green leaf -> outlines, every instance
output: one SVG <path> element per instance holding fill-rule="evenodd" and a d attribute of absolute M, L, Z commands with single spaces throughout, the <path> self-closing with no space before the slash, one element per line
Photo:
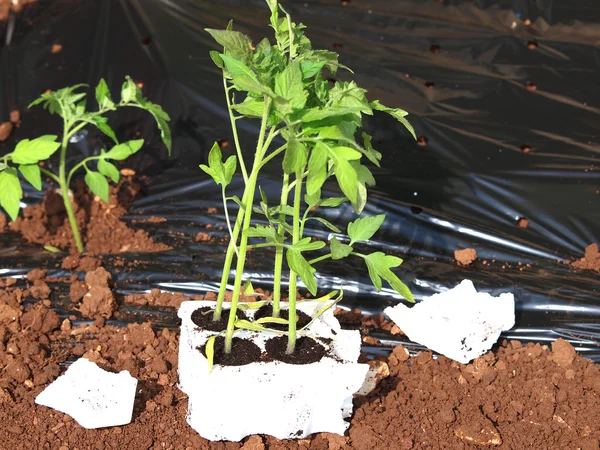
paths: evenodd
<path fill-rule="evenodd" d="M 160 105 L 155 104 L 148 101 L 144 101 L 142 105 L 146 110 L 152 114 L 155 120 L 161 134 L 161 139 L 168 150 L 169 155 L 171 154 L 172 142 L 172 137 L 168 122 L 170 121 L 169 115 L 164 111 Z"/>
<path fill-rule="evenodd" d="M 224 177 L 224 186 L 228 186 L 231 182 L 236 169 L 237 163 L 237 158 L 235 155 L 231 155 L 225 162 L 223 167 Z"/>
<path fill-rule="evenodd" d="M 276 330 L 272 330 L 268 328 L 247 320 L 239 319 L 235 321 L 234 326 L 237 329 L 266 332 L 276 332 L 281 334 L 285 334 L 285 332 L 278 331 Z"/>
<path fill-rule="evenodd" d="M 341 233 L 341 230 L 335 226 L 325 219 L 320 217 L 308 217 L 307 220 L 314 220 L 319 222 L 326 226 L 328 229 L 332 231 L 337 233 Z"/>
<path fill-rule="evenodd" d="M 258 80 L 255 73 L 243 62 L 239 60 L 234 57 L 224 54 L 219 55 L 225 64 L 226 68 L 231 75 L 235 79 L 241 77 L 247 77 L 257 82 Z"/>
<path fill-rule="evenodd" d="M 253 93 L 266 95 L 277 100 L 279 99 L 285 101 L 276 95 L 272 90 L 258 81 L 248 76 L 239 76 L 234 79 L 234 85 L 241 90 L 247 91 Z"/>
<path fill-rule="evenodd" d="M 408 112 L 398 108 L 391 108 L 383 105 L 377 100 L 370 103 L 370 107 L 374 110 L 385 112 L 389 114 L 401 123 L 411 134 L 416 141 L 416 134 L 412 126 L 405 117 L 408 115 Z"/>
<path fill-rule="evenodd" d="M 251 227 L 246 230 L 246 235 L 249 237 L 260 237 L 265 238 L 267 242 L 274 243 L 278 243 L 282 242 L 282 237 L 278 234 L 276 229 L 272 226 L 255 225 L 254 227 Z"/>
<path fill-rule="evenodd" d="M 95 90 L 95 95 L 99 108 L 103 109 L 110 108 L 114 107 L 114 102 L 112 101 L 108 87 L 104 79 L 101 79 Z"/>
<path fill-rule="evenodd" d="M 19 166 L 19 170 L 24 177 L 33 187 L 39 191 L 41 191 L 42 187 L 41 173 L 40 168 L 37 164 L 23 164 Z"/>
<path fill-rule="evenodd" d="M 98 160 L 98 171 L 103 175 L 111 179 L 114 183 L 118 183 L 120 178 L 120 174 L 118 169 L 111 163 L 103 159 Z"/>
<path fill-rule="evenodd" d="M 359 87 L 357 85 L 354 81 L 349 82 L 337 82 L 333 88 L 329 91 L 329 106 L 343 107 L 356 109 L 362 113 L 372 115 L 372 109 L 366 97 L 366 90 Z"/>
<path fill-rule="evenodd" d="M 351 239 L 350 245 L 351 245 L 357 242 L 369 240 L 379 229 L 385 219 L 385 215 L 383 214 L 371 216 L 356 219 L 355 221 L 348 224 L 348 234 Z"/>
<path fill-rule="evenodd" d="M 353 203 L 357 202 L 358 180 L 358 175 L 354 167 L 349 163 L 347 158 L 352 158 L 355 156 L 352 149 L 345 147 L 337 147 L 337 149 L 348 149 L 335 151 L 326 145 L 330 157 L 334 163 L 334 173 L 340 188 L 346 197 Z"/>
<path fill-rule="evenodd" d="M 298 274 L 309 291 L 312 295 L 316 295 L 317 291 L 317 284 L 315 275 L 316 269 L 309 264 L 307 260 L 299 252 L 289 248 L 286 252 L 286 259 L 290 268 L 297 274 Z"/>
<path fill-rule="evenodd" d="M 317 142 L 311 153 L 308 163 L 308 172 L 306 185 L 307 195 L 313 195 L 319 191 L 327 178 L 327 162 L 329 158 L 327 148 L 323 143 Z"/>
<path fill-rule="evenodd" d="M 364 149 L 364 153 L 367 158 L 374 164 L 378 167 L 380 167 L 380 161 L 382 157 L 381 153 L 377 152 L 371 145 L 372 137 L 363 131 L 362 135 L 365 148 Z"/>
<path fill-rule="evenodd" d="M 220 52 L 214 50 L 210 50 L 209 54 L 212 60 L 218 68 L 222 69 L 224 68 L 224 64 L 220 56 Z"/>
<path fill-rule="evenodd" d="M 251 97 L 247 97 L 243 102 L 232 106 L 232 108 L 241 114 L 247 117 L 259 118 L 262 117 L 264 110 L 264 101 L 255 99 Z"/>
<path fill-rule="evenodd" d="M 126 77 L 126 79 L 122 86 L 121 93 L 121 103 L 128 103 L 137 98 L 136 97 L 138 87 L 135 83 L 130 77 Z"/>
<path fill-rule="evenodd" d="M 109 203 L 109 185 L 107 180 L 105 176 L 100 173 L 91 171 L 88 170 L 85 176 L 85 181 L 88 186 L 94 195 L 96 195 L 101 198 L 104 202 Z"/>
<path fill-rule="evenodd" d="M 288 142 L 283 161 L 283 168 L 285 173 L 288 174 L 299 172 L 303 170 L 307 162 L 307 148 L 293 137 Z"/>
<path fill-rule="evenodd" d="M 61 249 L 57 247 L 49 245 L 45 245 L 43 248 L 48 251 L 54 253 L 60 253 L 61 251 Z"/>
<path fill-rule="evenodd" d="M 325 243 L 321 241 L 311 241 L 311 237 L 305 237 L 294 244 L 288 246 L 288 249 L 299 252 L 310 251 L 318 250 L 325 247 Z"/>
<path fill-rule="evenodd" d="M 224 165 L 222 161 L 222 153 L 219 144 L 215 142 L 212 147 L 209 153 L 208 160 L 209 166 L 204 165 L 200 165 L 200 168 L 212 177 L 216 184 L 221 185 L 225 187 L 230 184 L 236 168 L 237 160 L 236 156 L 233 155 L 228 158 Z"/>
<path fill-rule="evenodd" d="M 104 154 L 104 158 L 108 159 L 119 160 L 123 160 L 127 158 L 135 153 L 141 149 L 144 143 L 143 138 L 138 140 L 133 140 L 118 144 L 111 148 L 111 150 Z"/>
<path fill-rule="evenodd" d="M 0 172 L 0 205 L 8 214 L 12 221 L 16 221 L 20 207 L 20 201 L 23 195 L 16 169 L 9 167 Z"/>
<path fill-rule="evenodd" d="M 371 186 L 375 185 L 375 180 L 371 172 L 367 167 L 362 165 L 356 161 L 352 161 L 351 164 L 355 169 L 357 173 L 358 177 L 358 190 L 357 201 L 352 204 L 354 210 L 358 215 L 362 212 L 366 204 L 367 200 L 367 185 Z"/>
<path fill-rule="evenodd" d="M 213 369 L 214 361 L 214 349 L 215 341 L 217 337 L 217 335 L 211 335 L 207 340 L 205 346 L 205 354 L 209 368 L 209 373 L 211 373 Z"/>
<path fill-rule="evenodd" d="M 97 127 L 100 131 L 110 138 L 117 144 L 119 144 L 115 133 L 112 129 L 108 124 L 108 119 L 102 116 L 96 115 L 89 118 L 89 119 L 93 125 Z"/>
<path fill-rule="evenodd" d="M 255 324 L 267 324 L 272 323 L 284 325 L 288 325 L 289 321 L 285 319 L 281 318 L 269 317 L 262 317 L 254 321 Z"/>
<path fill-rule="evenodd" d="M 333 106 L 323 108 L 312 108 L 307 110 L 301 117 L 302 122 L 307 123 L 321 121 L 328 118 L 334 117 L 338 118 L 338 123 L 346 120 L 348 115 L 359 113 L 363 109 L 359 107 Z"/>
<path fill-rule="evenodd" d="M 246 280 L 244 283 L 243 288 L 243 295 L 246 296 L 251 296 L 255 294 L 255 292 L 252 284 L 250 280 Z"/>
<path fill-rule="evenodd" d="M 19 142 L 12 154 L 12 161 L 17 164 L 33 164 L 47 159 L 60 148 L 60 142 L 55 142 L 56 136 L 50 135 L 45 135 L 32 140 L 26 139 Z"/>
<path fill-rule="evenodd" d="M 284 71 L 276 75 L 274 92 L 279 96 L 286 100 L 284 104 L 289 105 L 289 108 L 282 109 L 278 105 L 278 109 L 284 114 L 288 114 L 294 110 L 302 109 L 306 103 L 307 95 L 303 87 L 303 78 L 299 63 L 295 62 L 287 66 Z"/>
<path fill-rule="evenodd" d="M 237 31 L 209 29 L 205 29 L 222 47 L 234 57 L 243 61 L 247 61 L 251 56 L 252 52 L 251 47 L 252 43 L 249 37 Z"/>
<path fill-rule="evenodd" d="M 337 207 L 349 200 L 345 197 L 331 197 L 333 198 L 328 198 L 323 200 L 319 202 L 319 206 L 328 207 Z"/>
<path fill-rule="evenodd" d="M 341 146 L 335 146 L 337 147 L 330 148 L 330 152 L 335 153 L 336 157 L 343 159 L 347 161 L 354 160 L 359 160 L 363 155 L 359 152 L 349 147 Z"/>
<path fill-rule="evenodd" d="M 306 80 L 312 77 L 318 73 L 322 70 L 326 63 L 325 61 L 319 61 L 309 60 L 307 61 L 300 61 L 300 67 L 303 79 Z"/>
<path fill-rule="evenodd" d="M 344 258 L 348 256 L 354 249 L 349 245 L 344 244 L 339 242 L 334 236 L 330 243 L 330 247 L 332 259 L 336 260 Z"/>
<path fill-rule="evenodd" d="M 371 279 L 374 285 L 378 290 L 382 290 L 382 278 L 387 281 L 394 290 L 401 295 L 408 301 L 414 302 L 414 298 L 408 287 L 389 269 L 397 267 L 403 263 L 402 259 L 390 255 L 386 255 L 382 252 L 376 252 L 369 255 L 361 255 L 365 261 Z"/>

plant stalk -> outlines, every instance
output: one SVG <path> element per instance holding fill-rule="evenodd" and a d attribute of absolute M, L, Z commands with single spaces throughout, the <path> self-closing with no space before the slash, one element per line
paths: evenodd
<path fill-rule="evenodd" d="M 252 170 L 249 176 L 244 193 L 244 214 L 241 232 L 242 233 L 239 245 L 239 255 L 237 259 L 234 287 L 231 302 L 230 312 L 225 339 L 225 346 L 224 350 L 226 354 L 231 352 L 234 328 L 236 318 L 237 304 L 240 296 L 243 272 L 245 264 L 248 238 L 247 231 L 250 226 L 255 191 L 262 160 L 273 137 L 274 131 L 273 127 L 265 142 L 265 138 L 267 123 L 271 105 L 271 99 L 265 96 L 265 107 L 263 113 L 257 146 Z"/>
<path fill-rule="evenodd" d="M 291 354 L 294 352 L 296 343 L 296 328 L 297 324 L 296 317 L 296 300 L 297 292 L 296 288 L 297 282 L 297 274 L 290 268 L 289 293 L 289 304 L 288 337 L 287 354 Z M 297 244 L 300 238 L 300 211 L 302 187 L 302 177 L 303 171 L 301 170 L 296 173 L 296 183 L 294 191 L 293 210 L 294 208 L 293 219 L 293 228 L 292 245 Z"/>
<path fill-rule="evenodd" d="M 274 277 L 273 294 L 273 317 L 279 317 L 280 311 L 281 285 L 282 270 L 284 249 L 283 246 L 277 246 L 275 257 Z M 284 173 L 283 177 L 281 198 L 280 199 L 280 205 L 287 206 L 288 194 L 289 174 Z M 278 233 L 280 236 L 284 236 L 285 228 L 280 224 L 278 228 Z M 281 213 L 280 218 L 285 221 L 285 214 Z"/>

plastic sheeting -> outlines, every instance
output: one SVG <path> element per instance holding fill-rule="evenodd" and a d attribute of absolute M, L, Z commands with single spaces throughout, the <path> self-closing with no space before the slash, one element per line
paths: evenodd
<path fill-rule="evenodd" d="M 594 0 L 419 1 L 353 0 L 345 6 L 337 0 L 283 1 L 294 19 L 309 26 L 307 34 L 316 48 L 334 48 L 372 98 L 408 110 L 418 135 L 426 137 L 427 144 L 419 147 L 401 126 L 378 114 L 366 124 L 376 148 L 383 153 L 383 168 L 373 171 L 378 183 L 371 191 L 367 214 L 386 213 L 384 228 L 369 245 L 405 258 L 400 275 L 418 298 L 456 286 L 464 277 L 473 280 L 478 289 L 494 293 L 513 291 L 517 302 L 517 326 L 504 337 L 545 343 L 562 336 L 594 360 L 600 360 L 600 277 L 594 272 L 576 271 L 558 261 L 582 256 L 585 246 L 600 239 L 600 191 L 598 127 L 600 111 L 599 71 L 600 7 Z M 220 75 L 207 54 L 214 44 L 204 27 L 223 28 L 231 17 L 236 27 L 256 39 L 271 35 L 263 0 L 179 1 L 157 0 L 43 1 L 28 6 L 1 26 L 0 119 L 15 107 L 22 111 L 23 124 L 0 149 L 4 154 L 16 140 L 57 130 L 58 122 L 39 108 L 26 112 L 26 105 L 42 91 L 82 82 L 93 85 L 103 76 L 115 91 L 126 74 L 143 83 L 146 95 L 164 107 L 173 119 L 174 156 L 166 161 L 151 119 L 132 110 L 119 114 L 117 136 L 136 128 L 154 145 L 129 161 L 133 168 L 153 178 L 148 195 L 137 200 L 128 218 L 167 217 L 165 223 L 137 225 L 149 230 L 157 240 L 172 243 L 174 231 L 186 234 L 171 252 L 125 257 L 144 261 L 135 271 L 116 275 L 121 293 L 143 292 L 152 288 L 193 293 L 217 290 L 224 246 L 195 242 L 192 237 L 208 223 L 224 225 L 223 214 L 205 215 L 206 208 L 220 206 L 220 190 L 198 169 L 214 140 L 231 138 Z M 322 287 L 346 286 L 344 305 L 375 313 L 400 300 L 390 291 L 375 292 L 364 269 L 343 261 L 322 266 L 318 274 Z M 0 235 L 1 274 L 16 276 L 58 258 L 7 233 Z M 175 312 L 159 308 L 140 310 L 127 306 L 126 319 L 152 318 L 158 326 L 177 326 Z M 454 249 L 475 248 L 481 258 L 470 268 L 459 268 L 453 260 Z M 247 269 L 255 284 L 268 286 L 273 276 L 256 260 Z M 80 134 L 76 144 L 83 153 L 98 152 L 97 134 Z M 250 122 L 242 125 L 242 143 L 252 149 L 258 125 Z M 351 210 L 343 208 L 328 219 L 342 226 L 353 218 Z M 268 193 L 277 191 L 276 169 L 263 184 Z M 516 226 L 520 216 L 529 219 L 528 229 Z M 29 191 L 28 203 L 39 201 L 40 193 Z M 396 342 L 388 335 L 375 333 L 385 344 Z M 62 52 L 50 53 L 51 44 L 62 44 Z M 326 230 L 315 228 L 309 232 L 326 238 Z"/>

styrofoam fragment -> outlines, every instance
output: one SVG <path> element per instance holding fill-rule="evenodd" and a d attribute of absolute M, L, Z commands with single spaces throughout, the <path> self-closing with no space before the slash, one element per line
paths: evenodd
<path fill-rule="evenodd" d="M 131 422 L 137 383 L 137 379 L 133 378 L 128 371 L 122 371 L 117 374 L 105 371 L 85 358 L 80 358 L 72 364 L 63 375 L 59 377 L 35 398 L 35 404 L 46 406 L 68 414 L 84 428 L 91 429 L 124 425 Z"/>
<path fill-rule="evenodd" d="M 236 367 L 215 365 L 209 375 L 207 359 L 198 350 L 214 332 L 200 331 L 191 320 L 191 313 L 202 306 L 214 307 L 217 303 L 205 301 L 188 301 L 182 303 L 178 315 L 182 319 L 179 356 L 179 388 L 189 396 L 188 422 L 202 437 L 214 441 L 218 440 L 239 441 L 250 434 L 267 434 L 282 439 L 297 439 L 318 432 L 344 433 L 349 424 L 343 420 L 351 414 L 353 394 L 360 389 L 370 366 L 357 363 L 361 344 L 359 331 L 342 330 L 331 309 L 314 322 L 305 334 L 312 337 L 316 336 L 332 340 L 329 344 L 334 357 L 325 357 L 319 362 L 306 365 L 293 365 L 280 362 L 258 362 Z M 263 350 L 266 341 L 277 334 L 242 331 L 235 335 L 241 338 L 250 338 Z M 297 308 L 313 316 L 324 304 L 317 302 L 305 302 Z M 255 311 L 247 311 L 251 316 Z"/>
<path fill-rule="evenodd" d="M 386 308 L 384 311 L 411 340 L 461 363 L 465 364 L 489 350 L 497 341 L 501 332 L 512 328 L 515 323 L 514 309 L 515 309 L 514 297 L 512 293 L 504 293 L 496 297 L 477 291 L 471 280 L 463 280 L 459 285 L 450 290 L 430 296 L 410 308 L 402 304 Z"/>

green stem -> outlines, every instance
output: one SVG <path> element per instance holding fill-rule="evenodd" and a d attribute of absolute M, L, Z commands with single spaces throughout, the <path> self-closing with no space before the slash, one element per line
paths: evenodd
<path fill-rule="evenodd" d="M 67 185 L 70 186 L 71 182 L 71 180 L 75 172 L 80 168 L 86 166 L 87 162 L 94 160 L 102 159 L 102 156 L 93 156 L 85 159 L 76 165 L 70 170 L 66 180 Z"/>
<path fill-rule="evenodd" d="M 296 343 L 296 295 L 297 275 L 294 271 L 290 269 L 289 292 L 289 317 L 287 354 L 291 354 L 294 352 Z M 293 207 L 294 211 L 293 218 L 293 226 L 292 245 L 297 244 L 300 238 L 300 212 L 302 185 L 302 171 L 298 171 L 296 174 L 296 182 L 294 194 Z"/>
<path fill-rule="evenodd" d="M 262 161 L 261 168 L 265 165 L 271 160 L 275 157 L 280 154 L 286 149 L 288 144 L 286 143 L 280 147 L 275 150 L 268 156 Z"/>
<path fill-rule="evenodd" d="M 237 259 L 234 287 L 231 302 L 231 306 L 225 338 L 225 353 L 231 352 L 237 306 L 241 290 L 242 280 L 248 241 L 247 231 L 250 226 L 255 191 L 261 163 L 268 146 L 274 135 L 274 127 L 272 128 L 268 138 L 265 141 L 266 128 L 271 105 L 271 99 L 265 96 L 265 104 L 252 171 L 246 185 L 244 196 L 244 203 L 245 207 L 242 228 L 242 233 L 239 246 L 239 255 Z"/>
<path fill-rule="evenodd" d="M 321 261 L 331 258 L 332 256 L 331 254 L 327 254 L 316 258 L 309 261 L 309 264 L 312 265 Z"/>
<path fill-rule="evenodd" d="M 238 136 L 236 122 L 231 105 L 231 101 L 229 95 L 229 90 L 225 76 L 223 76 L 223 83 L 225 91 L 227 104 L 235 145 L 239 163 L 244 181 L 246 185 L 248 181 L 248 176 L 244 161 Z"/>
<path fill-rule="evenodd" d="M 225 190 L 225 186 L 223 184 L 222 189 L 222 196 L 225 216 L 228 229 L 230 235 L 230 239 L 234 242 L 234 247 L 235 253 L 239 256 L 238 251 L 236 246 L 235 248 L 235 243 L 237 239 L 238 238 L 234 239 L 234 237 L 232 229 L 228 211 L 226 196 Z"/>
<path fill-rule="evenodd" d="M 48 176 L 52 179 L 59 184 L 60 184 L 60 180 L 55 174 L 44 168 L 40 167 L 41 172 Z"/>
<path fill-rule="evenodd" d="M 281 280 L 284 248 L 281 245 L 276 248 L 275 260 L 273 294 L 273 317 L 279 317 L 280 309 L 281 287 Z M 284 174 L 283 176 L 282 189 L 280 201 L 280 206 L 286 206 L 288 199 L 288 191 L 287 187 L 289 183 L 289 174 Z M 278 235 L 283 236 L 286 229 L 280 224 L 278 227 Z M 285 214 L 280 214 L 281 219 L 285 220 Z"/>
<path fill-rule="evenodd" d="M 81 237 L 75 216 L 69 196 L 69 187 L 66 175 L 66 154 L 69 138 L 72 136 L 73 132 L 69 130 L 70 125 L 66 119 L 63 119 L 64 127 L 64 132 L 61 146 L 58 182 L 61 190 L 64 204 L 75 241 L 78 253 L 83 253 L 84 249 Z"/>

